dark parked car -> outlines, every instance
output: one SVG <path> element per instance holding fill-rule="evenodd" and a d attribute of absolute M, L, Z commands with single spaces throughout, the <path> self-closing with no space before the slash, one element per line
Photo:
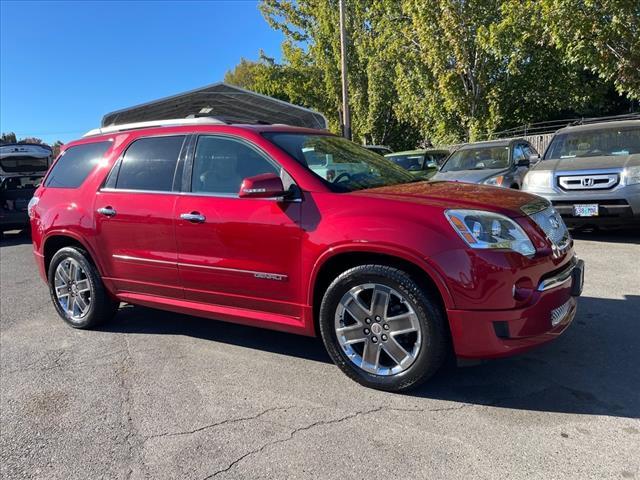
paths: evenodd
<path fill-rule="evenodd" d="M 397 152 L 385 155 L 385 157 L 407 170 L 412 174 L 419 178 L 427 179 L 433 176 L 449 154 L 449 150 L 437 149 L 421 149 L 409 151 Z"/>
<path fill-rule="evenodd" d="M 491 358 L 516 354 L 557 338 L 573 321 L 582 287 L 583 264 L 574 254 L 572 240 L 562 220 L 545 199 L 521 192 L 450 182 L 418 182 L 408 171 L 352 142 L 324 131 L 278 125 L 230 125 L 214 119 L 195 118 L 181 122 L 159 121 L 102 128 L 65 146 L 29 205 L 35 259 L 59 316 L 74 328 L 90 328 L 113 317 L 122 302 L 307 335 L 320 335 L 333 361 L 351 378 L 373 388 L 400 392 L 433 376 L 451 351 L 460 358 Z"/>
<path fill-rule="evenodd" d="M 539 153 L 525 139 L 508 139 L 474 143 L 464 145 L 450 155 L 441 168 L 432 178 L 432 180 L 443 180 L 483 184 L 516 189 L 520 189 L 524 178 L 531 164 L 539 160 Z"/>
<path fill-rule="evenodd" d="M 29 228 L 29 220 L 27 212 L 27 207 L 30 200 L 33 196 L 42 179 L 42 175 L 30 175 L 28 176 L 16 176 L 0 177 L 0 234 L 5 231 L 17 229 Z"/>

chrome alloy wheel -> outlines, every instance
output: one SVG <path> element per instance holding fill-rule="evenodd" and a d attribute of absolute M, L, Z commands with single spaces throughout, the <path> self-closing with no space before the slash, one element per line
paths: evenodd
<path fill-rule="evenodd" d="M 416 358 L 420 350 L 422 339 L 419 321 L 416 313 L 406 298 L 399 292 L 385 285 L 374 283 L 368 283 L 353 287 L 341 297 L 335 315 L 335 328 L 338 341 L 343 351 L 354 364 L 369 373 L 385 376 L 397 374 L 409 368 Z"/>
<path fill-rule="evenodd" d="M 70 258 L 66 258 L 60 262 L 55 271 L 55 280 L 54 285 L 56 298 L 60 306 L 72 321 L 79 321 L 88 313 L 91 303 L 91 296 L 90 281 L 86 273 L 81 266 L 75 259 Z"/>

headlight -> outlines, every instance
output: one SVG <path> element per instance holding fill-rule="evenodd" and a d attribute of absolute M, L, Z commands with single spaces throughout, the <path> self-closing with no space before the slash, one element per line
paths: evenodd
<path fill-rule="evenodd" d="M 472 249 L 494 249 L 511 250 L 529 257 L 535 253 L 535 249 L 530 239 L 521 227 L 514 221 L 506 216 L 490 212 L 478 210 L 446 210 L 445 215 L 453 227 L 461 237 Z"/>
<path fill-rule="evenodd" d="M 543 191 L 550 190 L 552 186 L 552 171 L 537 171 L 533 170 L 528 172 L 525 177 L 523 181 L 523 190 L 539 191 Z"/>
<path fill-rule="evenodd" d="M 484 181 L 483 183 L 487 185 L 499 186 L 503 186 L 502 185 L 504 181 L 504 176 L 502 175 L 497 175 L 499 176 L 492 177 Z"/>
<path fill-rule="evenodd" d="M 633 166 L 625 168 L 623 175 L 625 179 L 624 185 L 631 185 L 640 183 L 640 166 Z"/>

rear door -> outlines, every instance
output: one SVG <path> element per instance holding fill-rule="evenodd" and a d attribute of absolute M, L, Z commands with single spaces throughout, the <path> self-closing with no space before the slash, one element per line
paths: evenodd
<path fill-rule="evenodd" d="M 97 193 L 94 206 L 96 218 L 97 243 L 106 266 L 107 274 L 119 291 L 150 294 L 168 297 L 181 298 L 183 294 L 178 275 L 174 215 L 187 140 L 185 135 L 162 136 L 138 138 L 129 145 L 110 173 L 103 188 Z"/>
<path fill-rule="evenodd" d="M 279 166 L 253 145 L 239 138 L 220 135 L 202 135 L 197 138 L 194 154 L 185 170 L 184 193 L 177 201 L 176 214 L 176 232 L 179 268 L 187 299 L 207 303 L 294 316 L 298 314 L 301 284 L 300 279 L 300 248 L 302 232 L 300 225 L 300 203 L 279 201 L 275 199 L 250 199 L 237 197 L 243 178 L 266 173 L 280 174 L 286 189 L 293 182 Z"/>

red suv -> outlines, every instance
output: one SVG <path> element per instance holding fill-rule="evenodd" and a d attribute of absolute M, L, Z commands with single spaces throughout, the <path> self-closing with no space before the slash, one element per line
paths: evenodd
<path fill-rule="evenodd" d="M 426 380 L 441 366 L 449 351 L 468 359 L 508 356 L 551 340 L 565 330 L 575 316 L 576 298 L 582 290 L 583 263 L 574 256 L 572 241 L 563 222 L 546 200 L 526 193 L 486 186 L 449 182 L 423 182 L 390 161 L 351 142 L 323 131 L 284 126 L 227 125 L 210 118 L 103 128 L 65 146 L 29 205 L 35 258 L 59 315 L 74 328 L 89 328 L 113 317 L 122 302 L 307 335 L 320 334 L 331 358 L 347 375 L 364 385 L 390 391 L 404 390 Z"/>

